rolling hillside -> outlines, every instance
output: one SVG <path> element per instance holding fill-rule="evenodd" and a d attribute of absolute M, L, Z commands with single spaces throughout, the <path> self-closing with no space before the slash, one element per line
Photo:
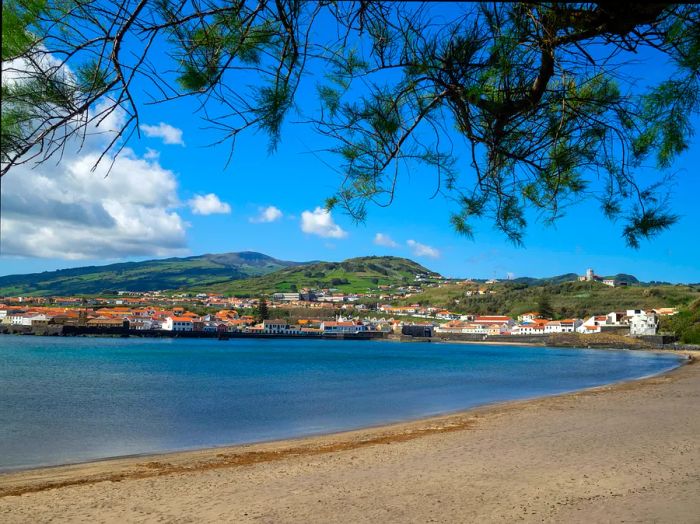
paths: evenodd
<path fill-rule="evenodd" d="M 649 309 L 659 307 L 673 307 L 686 305 L 700 297 L 700 286 L 690 285 L 633 285 L 613 288 L 598 282 L 580 282 L 574 281 L 549 284 L 508 281 L 491 285 L 477 284 L 451 284 L 436 288 L 429 288 L 402 301 L 407 304 L 412 303 L 428 304 L 445 307 L 455 312 L 483 314 L 508 314 L 513 316 L 530 311 L 536 311 L 539 300 L 543 293 L 547 294 L 557 317 L 583 316 L 635 308 Z M 478 294 L 478 289 L 484 290 L 485 294 Z"/>
<path fill-rule="evenodd" d="M 285 268 L 297 266 L 303 263 L 284 261 L 256 252 L 242 252 L 238 253 L 210 254 L 183 258 L 174 258 L 113 264 L 104 266 L 92 266 L 23 275 L 0 276 L 0 296 L 15 295 L 51 295 L 96 294 L 111 290 L 149 291 L 154 290 L 169 290 L 192 286 L 207 286 L 239 279 L 263 275 Z"/>
<path fill-rule="evenodd" d="M 519 277 L 512 280 L 509 282 L 522 283 L 529 285 L 536 285 L 559 284 L 568 282 L 577 281 L 578 277 L 577 273 L 566 273 L 566 274 L 550 277 L 541 278 L 525 277 Z M 638 279 L 632 275 L 624 274 L 620 273 L 615 275 L 605 276 L 601 278 L 606 279 L 613 279 L 619 282 L 625 283 L 629 285 L 639 283 Z"/>
<path fill-rule="evenodd" d="M 385 256 L 386 257 L 362 257 L 349 259 L 342 262 L 318 262 L 287 268 L 263 276 L 229 282 L 224 282 L 212 285 L 191 287 L 193 291 L 204 290 L 231 295 L 246 295 L 253 296 L 265 293 L 299 291 L 306 287 L 313 288 L 334 288 L 346 292 L 364 292 L 382 285 L 414 284 L 416 274 L 421 274 L 439 277 L 436 273 L 411 260 L 405 258 Z"/>

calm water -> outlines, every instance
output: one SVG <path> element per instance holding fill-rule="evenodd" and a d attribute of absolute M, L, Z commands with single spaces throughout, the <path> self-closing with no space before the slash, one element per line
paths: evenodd
<path fill-rule="evenodd" d="M 553 394 L 658 373 L 679 365 L 676 356 L 632 352 L 414 343 L 404 344 L 361 341 L 269 340 L 241 340 L 107 339 L 0 336 L 0 470 L 76 462 L 122 455 L 168 451 L 283 438 L 362 427 L 447 412 L 493 402 Z"/>

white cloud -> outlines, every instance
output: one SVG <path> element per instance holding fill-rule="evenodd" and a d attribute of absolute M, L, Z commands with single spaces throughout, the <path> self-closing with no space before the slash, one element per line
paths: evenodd
<path fill-rule="evenodd" d="M 2 237 L 2 255 L 71 259 L 92 258 L 119 258 L 129 256 L 165 256 L 185 253 L 186 225 L 179 215 L 172 210 L 178 204 L 175 175 L 155 162 L 136 156 L 132 150 L 125 149 L 107 174 L 109 162 L 102 162 L 95 171 L 91 170 L 101 151 L 84 149 L 79 155 L 66 151 L 61 164 L 48 163 L 32 168 L 22 165 L 12 169 L 3 179 L 3 218 L 0 225 Z"/>
<path fill-rule="evenodd" d="M 408 240 L 407 244 L 411 249 L 415 256 L 420 256 L 432 258 L 439 258 L 440 254 L 439 250 L 430 246 L 420 243 L 414 240 Z"/>
<path fill-rule="evenodd" d="M 157 161 L 160 157 L 160 152 L 151 148 L 146 147 L 146 151 L 143 157 L 144 159 Z"/>
<path fill-rule="evenodd" d="M 231 208 L 229 204 L 221 201 L 218 196 L 212 193 L 204 195 L 194 195 L 196 196 L 187 202 L 194 214 L 200 215 L 223 214 L 228 214 L 231 212 Z"/>
<path fill-rule="evenodd" d="M 283 214 L 280 209 L 274 206 L 270 206 L 263 208 L 259 208 L 259 213 L 257 216 L 249 218 L 250 223 L 270 223 L 282 218 Z"/>
<path fill-rule="evenodd" d="M 30 163 L 17 165 L 3 177 L 0 235 L 2 239 L 2 255 L 66 259 L 100 259 L 136 256 L 172 256 L 186 253 L 186 224 L 174 210 L 179 204 L 175 174 L 158 163 L 157 154 L 150 152 L 142 157 L 126 147 L 116 159 L 106 157 L 97 165 L 98 159 L 125 121 L 124 111 L 117 109 L 105 117 L 98 126 L 95 121 L 88 126 L 84 141 L 79 135 L 66 142 L 60 163 L 51 161 L 36 165 Z M 99 103 L 93 110 L 98 115 L 109 106 Z M 3 63 L 3 83 L 7 79 Z M 22 64 L 17 64 L 17 71 L 21 71 Z M 21 76 L 12 81 L 24 81 Z M 50 62 L 52 55 L 45 55 Z"/>
<path fill-rule="evenodd" d="M 163 122 L 161 122 L 157 125 L 152 125 L 142 124 L 140 127 L 147 137 L 161 138 L 165 144 L 185 145 L 183 139 L 183 131 L 177 128 Z"/>
<path fill-rule="evenodd" d="M 388 235 L 381 233 L 376 233 L 374 240 L 374 244 L 381 246 L 395 248 L 399 245 Z"/>
<path fill-rule="evenodd" d="M 343 238 L 347 236 L 347 232 L 342 229 L 341 227 L 334 223 L 333 219 L 330 212 L 320 207 L 316 207 L 313 211 L 303 211 L 301 215 L 301 228 L 303 232 L 329 238 Z"/>

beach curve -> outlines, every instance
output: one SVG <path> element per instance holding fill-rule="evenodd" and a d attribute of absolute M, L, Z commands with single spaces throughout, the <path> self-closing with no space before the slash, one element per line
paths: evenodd
<path fill-rule="evenodd" d="M 184 488 L 197 494 L 204 477 L 208 493 L 218 481 L 253 487 L 255 480 L 282 483 L 290 476 L 302 476 L 305 486 L 326 478 L 327 484 L 318 485 L 322 494 L 332 486 L 345 486 L 349 503 L 357 508 L 359 521 L 376 510 L 362 505 L 356 494 L 376 482 L 367 478 L 357 484 L 345 485 L 345 479 L 358 471 L 353 467 L 358 459 L 378 478 L 386 477 L 388 468 L 401 477 L 401 470 L 415 478 L 415 471 L 424 471 L 429 484 L 442 484 L 447 490 L 465 488 L 464 480 L 480 481 L 476 471 L 482 471 L 483 495 L 472 493 L 462 501 L 441 502 L 441 513 L 450 507 L 470 506 L 485 494 L 502 490 L 492 480 L 502 469 L 519 469 L 542 454 L 555 455 L 559 447 L 573 438 L 580 441 L 597 440 L 591 429 L 606 428 L 619 438 L 600 444 L 602 456 L 617 450 L 617 470 L 635 466 L 648 471 L 676 472 L 696 488 L 700 485 L 700 477 L 695 470 L 665 463 L 659 451 L 680 450 L 690 465 L 697 463 L 700 452 L 697 443 L 674 448 L 668 444 L 682 436 L 675 429 L 700 431 L 696 401 L 700 391 L 700 366 L 686 365 L 661 375 L 544 398 L 486 406 L 453 414 L 375 428 L 277 442 L 118 459 L 0 475 L 0 513 L 4 521 L 44 520 L 49 515 L 44 508 L 53 507 L 52 518 L 73 520 L 76 510 L 83 518 L 96 517 L 108 519 L 112 512 L 96 511 L 91 501 L 107 496 L 127 519 L 145 520 L 163 518 L 163 511 L 197 515 L 199 520 L 217 520 L 194 505 L 185 507 L 171 496 Z M 210 504 L 233 511 L 249 506 L 236 521 L 266 515 L 272 521 L 322 521 L 331 509 L 313 502 L 314 511 L 297 507 L 304 497 L 281 497 L 289 504 L 287 513 L 277 504 L 265 504 L 266 510 L 255 509 L 265 494 L 246 498 L 247 502 L 222 500 L 214 489 Z M 533 431 L 543 446 L 524 454 L 529 460 L 516 459 L 502 465 L 486 464 L 476 449 L 482 449 L 508 456 L 533 437 Z M 418 489 L 422 482 L 399 481 L 397 487 L 374 490 L 375 498 L 390 497 L 392 489 L 401 488 L 401 499 L 410 506 L 421 499 L 432 500 L 427 491 Z M 644 440 L 655 440 L 655 468 L 643 456 L 625 457 L 639 431 L 634 420 L 645 422 Z M 145 483 L 155 505 L 137 519 L 133 513 L 133 489 Z M 603 493 L 592 493 L 588 498 L 574 497 L 579 502 L 555 503 L 556 514 L 585 500 L 601 500 Z M 451 480 L 433 469 L 439 463 L 451 463 L 456 469 Z M 515 495 L 505 496 L 514 507 L 536 499 Z M 552 462 L 551 473 L 558 472 L 565 463 L 578 461 L 574 453 L 561 463 Z M 468 449 L 450 461 L 449 448 Z M 389 511 L 381 520 L 390 520 L 406 514 Z M 583 475 L 578 480 L 587 486 L 597 475 Z M 504 518 L 509 512 L 498 503 L 495 511 Z M 635 486 L 622 481 L 614 487 L 629 490 Z M 643 413 L 630 417 L 630 403 Z M 585 458 L 572 470 L 587 469 Z M 441 521 L 451 521 L 449 510 L 441 516 Z M 403 493 L 417 489 L 406 501 Z M 581 489 L 564 489 L 573 496 Z M 548 427 L 549 440 L 540 435 Z M 417 521 L 421 512 L 411 514 Z M 473 518 L 484 517 L 477 512 Z M 333 472 L 326 471 L 333 464 Z"/>

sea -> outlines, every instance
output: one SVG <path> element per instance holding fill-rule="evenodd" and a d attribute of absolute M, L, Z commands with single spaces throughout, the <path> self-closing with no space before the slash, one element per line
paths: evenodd
<path fill-rule="evenodd" d="M 421 418 L 493 403 L 552 395 L 661 373 L 680 365 L 679 356 L 646 352 L 464 344 L 292 339 L 169 339 L 50 337 L 0 335 L 0 471 L 5 471 L 82 462 L 120 456 L 157 453 L 265 441 L 341 431 Z"/>

